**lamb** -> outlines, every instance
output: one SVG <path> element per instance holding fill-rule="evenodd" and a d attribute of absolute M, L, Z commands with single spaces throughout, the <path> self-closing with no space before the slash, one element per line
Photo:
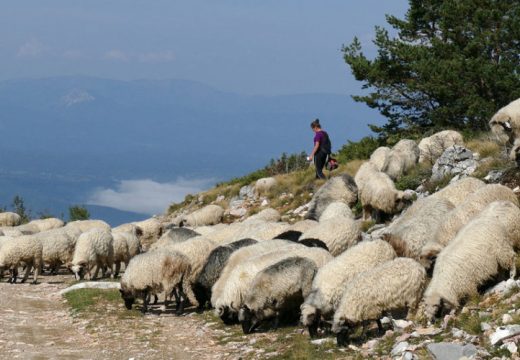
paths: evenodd
<path fill-rule="evenodd" d="M 361 231 L 358 223 L 350 218 L 340 217 L 337 217 L 322 221 L 319 225 L 303 233 L 299 239 L 299 241 L 307 239 L 318 239 L 324 242 L 332 255 L 336 256 L 357 243 L 361 237 Z"/>
<path fill-rule="evenodd" d="M 387 174 L 391 179 L 395 180 L 405 174 L 416 165 L 419 157 L 419 149 L 415 141 L 411 140 L 403 139 L 396 144 L 388 154 L 386 161 L 380 171 Z"/>
<path fill-rule="evenodd" d="M 295 243 L 292 247 L 288 247 L 253 258 L 235 267 L 227 279 L 224 288 L 219 297 L 214 300 L 215 290 L 212 299 L 212 303 L 216 310 L 216 314 L 226 323 L 235 320 L 237 314 L 244 300 L 244 296 L 250 287 L 255 275 L 263 269 L 279 261 L 292 256 L 301 256 L 313 260 L 319 268 L 333 258 L 326 250 L 319 248 L 309 248 Z"/>
<path fill-rule="evenodd" d="M 318 220 L 323 212 L 329 204 L 336 201 L 340 201 L 344 202 L 350 206 L 354 205 L 357 201 L 357 197 L 358 189 L 354 181 L 351 176 L 347 174 L 343 174 L 343 175 L 332 178 L 319 188 L 319 189 L 314 195 L 309 205 L 309 210 L 305 216 L 305 219 Z"/>
<path fill-rule="evenodd" d="M 346 284 L 356 276 L 364 271 L 366 271 L 395 258 L 397 254 L 387 242 L 380 240 L 362 242 L 354 246 L 320 268 L 312 284 L 312 289 L 309 295 L 305 300 L 301 307 L 301 323 L 309 329 L 309 333 L 311 337 L 315 337 L 321 321 L 331 319 L 340 302 Z"/>
<path fill-rule="evenodd" d="M 265 178 L 262 178 L 257 180 L 254 187 L 255 195 L 260 196 L 258 195 L 266 194 L 274 187 L 277 185 L 277 180 L 273 177 L 269 177 Z"/>
<path fill-rule="evenodd" d="M 20 225 L 21 221 L 21 217 L 17 213 L 9 212 L 1 212 L 0 215 L 0 226 L 15 226 Z"/>
<path fill-rule="evenodd" d="M 77 279 L 82 279 L 86 271 L 89 280 L 94 280 L 97 276 L 100 269 L 102 269 L 102 275 L 105 276 L 107 268 L 112 268 L 114 260 L 113 238 L 111 233 L 107 230 L 99 228 L 94 228 L 81 234 L 78 238 L 72 261 L 69 266 Z M 96 268 L 92 276 L 92 270 L 95 265 Z"/>
<path fill-rule="evenodd" d="M 478 293 L 478 287 L 499 274 L 501 269 L 509 270 L 512 278 L 516 272 L 515 261 L 516 255 L 509 239 L 510 234 L 504 226 L 501 221 L 497 221 L 496 217 L 488 214 L 480 214 L 460 230 L 456 237 L 438 255 L 434 269 L 432 279 L 424 295 L 425 315 L 430 322 L 443 310 L 456 309 L 464 298 Z"/>
<path fill-rule="evenodd" d="M 319 223 L 335 217 L 342 217 L 354 219 L 354 215 L 348 205 L 342 202 L 331 202 L 323 212 L 319 219 Z"/>
<path fill-rule="evenodd" d="M 508 143 L 513 143 L 515 139 L 520 138 L 520 99 L 516 99 L 500 109 L 494 114 L 489 123 L 491 130 L 497 137 L 499 141 L 505 144 Z"/>
<path fill-rule="evenodd" d="M 370 162 L 375 166 L 378 171 L 382 171 L 383 168 L 387 162 L 388 157 L 391 151 L 391 149 L 387 147 L 378 147 L 371 155 L 369 161 Z"/>
<path fill-rule="evenodd" d="M 507 187 L 499 184 L 491 184 L 480 188 L 475 192 L 469 195 L 463 203 L 444 215 L 434 235 L 433 240 L 428 242 L 423 248 L 421 252 L 421 257 L 426 265 L 432 261 L 442 248 L 444 248 L 457 234 L 459 230 L 488 205 L 494 201 L 502 200 L 509 201 L 518 206 L 519 202 L 513 191 Z"/>
<path fill-rule="evenodd" d="M 184 228 L 173 228 L 169 230 L 161 236 L 161 238 L 150 246 L 150 250 L 166 246 L 172 244 L 183 242 L 200 235 L 192 229 Z"/>
<path fill-rule="evenodd" d="M 125 304 L 126 308 L 130 310 L 136 298 L 141 298 L 143 301 L 142 313 L 146 313 L 148 306 L 148 300 L 151 295 L 156 295 L 160 293 L 164 293 L 164 304 L 161 309 L 165 310 L 168 304 L 167 301 L 169 295 L 177 289 L 181 298 L 187 298 L 194 303 L 195 299 L 190 287 L 187 284 L 186 280 L 189 276 L 191 268 L 188 258 L 184 255 L 178 252 L 173 252 L 165 250 L 155 250 L 138 255 L 131 260 L 126 270 L 121 279 L 121 287 L 120 292 Z M 182 307 L 184 302 L 177 299 L 177 309 L 178 313 L 184 311 Z"/>
<path fill-rule="evenodd" d="M 408 308 L 408 315 L 411 316 L 419 303 L 426 280 L 426 272 L 420 264 L 410 258 L 397 258 L 360 274 L 347 283 L 342 298 L 333 318 L 332 331 L 337 334 L 337 346 L 346 346 L 348 341 L 348 333 L 355 325 L 376 319 L 380 332 L 382 328 L 379 320 L 385 312 L 404 308 Z"/>
<path fill-rule="evenodd" d="M 355 177 L 355 181 L 359 190 L 359 195 L 363 208 L 363 219 L 368 220 L 374 210 L 380 211 L 387 214 L 393 214 L 402 209 L 404 205 L 404 201 L 408 199 L 404 192 L 396 190 L 394 183 L 387 174 L 377 171 L 376 167 L 369 162 L 365 162 L 359 169 Z"/>
<path fill-rule="evenodd" d="M 5 241 L 0 250 L 0 275 L 9 268 L 10 274 L 9 283 L 16 283 L 18 272 L 18 267 L 22 265 L 26 266 L 26 271 L 21 283 L 25 282 L 28 278 L 31 269 L 33 269 L 33 284 L 37 283 L 38 276 L 42 265 L 42 255 L 43 247 L 41 241 L 28 235 L 15 238 L 11 241 Z"/>
<path fill-rule="evenodd" d="M 473 177 L 466 177 L 452 183 L 440 190 L 430 196 L 436 198 L 441 198 L 449 201 L 456 207 L 463 203 L 467 198 L 468 196 L 486 185 L 483 181 Z"/>
<path fill-rule="evenodd" d="M 244 334 L 248 334 L 254 330 L 261 322 L 271 318 L 275 319 L 274 329 L 278 327 L 279 320 L 281 316 L 288 318 L 294 318 L 295 312 L 308 294 L 310 292 L 313 279 L 318 269 L 316 265 L 312 260 L 302 257 L 291 257 L 280 261 L 266 268 L 257 274 L 253 280 L 249 290 L 245 295 L 244 302 L 239 312 L 238 318 L 242 326 Z"/>
<path fill-rule="evenodd" d="M 33 220 L 28 224 L 31 224 L 37 226 L 40 232 L 46 231 L 48 230 L 60 228 L 64 226 L 64 224 L 63 220 L 56 218 L 44 218 L 46 219 L 41 219 Z"/>
<path fill-rule="evenodd" d="M 382 238 L 390 243 L 395 250 L 398 256 L 409 257 L 418 260 L 420 259 L 422 249 L 425 244 L 433 240 L 433 236 L 443 220 L 443 216 L 455 208 L 453 204 L 449 201 L 441 198 L 436 198 L 430 197 L 419 199 L 410 206 L 403 215 L 391 224 L 383 234 Z"/>
<path fill-rule="evenodd" d="M 194 226 L 212 225 L 220 223 L 224 214 L 224 209 L 217 205 L 208 205 L 187 215 L 183 217 L 179 225 L 180 227 L 187 226 L 196 227 Z"/>
<path fill-rule="evenodd" d="M 243 223 L 251 223 L 256 221 L 271 222 L 276 222 L 280 221 L 281 217 L 280 213 L 276 210 L 271 208 L 266 208 L 258 213 L 247 218 Z"/>
<path fill-rule="evenodd" d="M 425 163 L 434 164 L 437 159 L 441 156 L 446 149 L 454 145 L 458 145 L 463 146 L 464 144 L 462 135 L 456 131 L 452 130 L 443 130 L 445 131 L 438 132 L 434 134 L 429 137 L 423 138 L 418 145 L 420 153 L 419 158 L 419 163 Z"/>
<path fill-rule="evenodd" d="M 193 289 L 197 300 L 199 304 L 199 309 L 203 309 L 206 304 L 211 301 L 211 290 L 213 286 L 217 281 L 229 258 L 234 252 L 241 248 L 252 245 L 257 243 L 257 241 L 252 239 L 243 239 L 228 244 L 217 247 L 212 250 L 194 285 Z"/>

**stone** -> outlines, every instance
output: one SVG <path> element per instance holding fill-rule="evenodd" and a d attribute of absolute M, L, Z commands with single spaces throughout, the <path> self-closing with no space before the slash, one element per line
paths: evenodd
<path fill-rule="evenodd" d="M 246 185 L 242 187 L 239 192 L 239 198 L 243 200 L 246 199 L 254 199 L 255 195 L 255 191 L 253 186 L 250 185 Z"/>
<path fill-rule="evenodd" d="M 269 201 L 267 199 L 263 199 L 261 203 L 261 206 L 264 207 L 269 205 Z"/>
<path fill-rule="evenodd" d="M 404 341 L 405 342 L 400 342 L 393 346 L 395 347 L 392 348 L 391 355 L 394 356 L 399 356 L 403 354 L 406 350 L 408 348 L 409 344 L 408 342 Z"/>
<path fill-rule="evenodd" d="M 433 327 L 429 327 L 427 328 L 417 328 L 411 335 L 412 337 L 429 336 L 433 336 L 438 334 L 442 332 L 442 330 L 438 328 Z"/>
<path fill-rule="evenodd" d="M 363 349 L 372 350 L 376 347 L 379 342 L 377 339 L 372 339 L 374 340 L 371 340 L 362 345 L 362 347 Z"/>
<path fill-rule="evenodd" d="M 331 338 L 323 338 L 321 339 L 311 340 L 311 344 L 320 346 L 321 345 L 325 344 L 326 343 L 331 342 L 334 340 Z"/>
<path fill-rule="evenodd" d="M 518 352 L 518 348 L 516 344 L 513 342 L 503 344 L 500 348 L 503 349 L 507 349 L 511 354 L 515 354 Z"/>
<path fill-rule="evenodd" d="M 427 345 L 427 348 L 432 355 L 434 359 L 439 360 L 448 360 L 459 359 L 463 357 L 472 358 L 477 354 L 477 348 L 472 344 L 465 345 L 450 343 L 432 343 Z"/>
<path fill-rule="evenodd" d="M 239 208 L 234 208 L 229 211 L 229 213 L 231 216 L 238 217 L 242 217 L 246 215 L 248 210 L 242 207 L 237 207 Z"/>
<path fill-rule="evenodd" d="M 397 340 L 395 341 L 399 342 L 403 342 L 407 340 L 411 337 L 411 334 L 405 333 L 395 339 Z"/>
<path fill-rule="evenodd" d="M 403 360 L 414 360 L 416 358 L 412 352 L 407 351 L 407 352 L 404 353 L 402 357 Z"/>
<path fill-rule="evenodd" d="M 443 154 L 436 161 L 432 169 L 431 181 L 439 181 L 448 176 L 454 176 L 460 178 L 470 175 L 477 169 L 478 163 L 474 158 L 473 153 L 469 150 L 459 145 L 453 145 L 445 150 Z"/>
<path fill-rule="evenodd" d="M 480 324 L 480 327 L 483 333 L 484 332 L 491 330 L 492 327 L 488 323 L 484 322 Z"/>
<path fill-rule="evenodd" d="M 390 318 L 385 316 L 386 317 L 383 317 L 380 321 L 382 325 L 389 324 L 391 323 L 391 319 Z"/>
<path fill-rule="evenodd" d="M 224 195 L 220 195 L 216 198 L 216 202 L 220 202 L 225 200 L 225 196 Z"/>
<path fill-rule="evenodd" d="M 503 294 L 519 288 L 519 285 L 520 281 L 516 281 L 513 279 L 508 279 L 497 284 L 490 289 L 485 292 L 485 295 L 496 294 L 503 295 Z"/>
<path fill-rule="evenodd" d="M 71 291 L 77 290 L 80 289 L 120 289 L 120 283 L 118 282 L 86 281 L 88 282 L 79 283 L 71 286 L 67 288 L 60 291 L 59 290 L 59 295 L 63 295 Z"/>
<path fill-rule="evenodd" d="M 502 317 L 502 324 L 506 325 L 512 323 L 513 321 L 513 320 L 512 316 L 508 314 L 504 314 Z"/>
<path fill-rule="evenodd" d="M 396 320 L 392 319 L 392 323 L 394 328 L 394 330 L 399 329 L 405 329 L 409 327 L 413 326 L 413 322 L 400 319 Z"/>
<path fill-rule="evenodd" d="M 492 345 L 497 345 L 501 344 L 504 340 L 515 336 L 520 335 L 520 325 L 506 325 L 508 326 L 499 327 L 490 337 L 490 341 Z"/>
<path fill-rule="evenodd" d="M 452 336 L 456 338 L 463 338 L 467 335 L 463 330 L 455 328 L 452 328 L 451 333 L 452 331 Z"/>
<path fill-rule="evenodd" d="M 491 314 L 490 312 L 482 311 L 480 312 L 479 313 L 479 318 L 488 318 L 492 315 Z"/>
<path fill-rule="evenodd" d="M 488 183 L 498 183 L 502 177 L 504 172 L 499 170 L 493 170 L 488 173 L 488 175 L 483 179 Z"/>
<path fill-rule="evenodd" d="M 518 186 L 514 188 L 513 191 L 515 193 L 520 193 L 520 186 Z"/>

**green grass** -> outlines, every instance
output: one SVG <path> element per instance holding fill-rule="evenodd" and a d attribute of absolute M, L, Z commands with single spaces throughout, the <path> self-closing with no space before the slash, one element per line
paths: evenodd
<path fill-rule="evenodd" d="M 73 314 L 82 314 L 93 313 L 98 314 L 100 310 L 106 311 L 106 306 L 110 304 L 118 306 L 117 315 L 120 318 L 124 318 L 141 316 L 140 312 L 136 310 L 132 310 L 130 311 L 122 307 L 123 303 L 119 291 L 116 289 L 79 289 L 66 293 L 64 296 Z"/>

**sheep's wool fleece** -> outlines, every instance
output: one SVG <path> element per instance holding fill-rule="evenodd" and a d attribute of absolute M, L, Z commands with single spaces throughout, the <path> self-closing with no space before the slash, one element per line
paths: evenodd
<path fill-rule="evenodd" d="M 299 240 L 310 239 L 318 239 L 324 242 L 332 255 L 337 256 L 350 247 L 356 244 L 359 240 L 361 236 L 361 231 L 357 222 L 350 218 L 340 217 L 336 217 L 321 222 L 316 226 L 302 234 Z"/>

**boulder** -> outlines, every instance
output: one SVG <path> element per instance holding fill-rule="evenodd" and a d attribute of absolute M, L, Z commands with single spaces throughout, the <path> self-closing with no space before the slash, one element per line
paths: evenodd
<path fill-rule="evenodd" d="M 459 359 L 464 357 L 469 358 L 474 358 L 477 353 L 477 348 L 471 344 L 465 345 L 450 343 L 434 343 L 426 345 L 433 358 L 437 360 L 452 360 Z"/>
<path fill-rule="evenodd" d="M 478 163 L 474 158 L 473 153 L 468 149 L 459 145 L 454 145 L 445 150 L 443 154 L 438 158 L 433 167 L 432 172 L 431 181 L 439 181 L 448 176 L 453 176 L 460 178 L 470 175 L 477 169 Z"/>

